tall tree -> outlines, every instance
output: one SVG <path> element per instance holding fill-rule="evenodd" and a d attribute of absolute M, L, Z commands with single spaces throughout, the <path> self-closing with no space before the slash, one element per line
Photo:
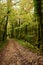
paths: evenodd
<path fill-rule="evenodd" d="M 3 35 L 3 42 L 7 36 L 7 27 L 8 21 L 8 17 L 11 11 L 11 6 L 12 0 L 7 0 L 7 14 L 5 18 L 6 20 L 6 22 Z"/>
<path fill-rule="evenodd" d="M 38 48 L 40 48 L 41 44 L 43 46 L 43 33 L 42 35 L 43 31 L 43 19 L 42 14 L 43 16 L 42 8 L 43 10 L 42 4 L 42 0 L 33 0 L 34 2 L 34 7 L 35 13 L 38 23 Z M 42 48 L 43 51 L 43 47 Z"/>

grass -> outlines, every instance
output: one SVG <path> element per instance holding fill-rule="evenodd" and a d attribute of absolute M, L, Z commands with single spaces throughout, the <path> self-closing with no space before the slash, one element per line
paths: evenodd
<path fill-rule="evenodd" d="M 39 53 L 39 49 L 35 46 L 34 46 L 30 43 L 23 40 L 17 40 L 19 44 L 20 44 L 26 48 L 27 48 L 33 51 L 34 52 L 35 52 Z"/>
<path fill-rule="evenodd" d="M 6 41 L 0 41 L 0 50 L 1 52 L 7 43 Z"/>

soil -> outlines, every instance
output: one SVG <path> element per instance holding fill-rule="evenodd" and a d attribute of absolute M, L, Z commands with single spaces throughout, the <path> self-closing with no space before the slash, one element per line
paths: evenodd
<path fill-rule="evenodd" d="M 33 52 L 28 49 L 24 48 L 23 46 L 19 45 L 17 41 L 13 39 L 10 39 L 7 44 L 3 50 L 0 54 L 0 65 L 43 65 L 43 56 L 39 55 L 38 54 Z"/>

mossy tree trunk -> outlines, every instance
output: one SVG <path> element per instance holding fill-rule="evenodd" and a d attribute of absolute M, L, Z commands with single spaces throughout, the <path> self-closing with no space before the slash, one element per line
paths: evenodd
<path fill-rule="evenodd" d="M 34 2 L 34 10 L 38 23 L 38 48 L 40 48 L 41 47 L 42 49 L 40 50 L 43 50 L 43 48 L 43 47 L 42 47 L 40 46 L 42 45 L 43 46 L 43 12 L 42 9 L 43 9 L 42 4 L 43 6 L 42 0 L 33 0 Z"/>

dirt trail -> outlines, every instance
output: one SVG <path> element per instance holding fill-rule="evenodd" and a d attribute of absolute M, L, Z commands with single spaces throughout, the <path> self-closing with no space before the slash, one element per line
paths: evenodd
<path fill-rule="evenodd" d="M 15 40 L 12 39 L 8 41 L 8 45 L 5 47 L 0 56 L 0 65 L 43 65 L 43 56 L 37 55 L 37 53 L 34 53 L 32 52 L 28 49 L 26 49 L 17 43 Z"/>

